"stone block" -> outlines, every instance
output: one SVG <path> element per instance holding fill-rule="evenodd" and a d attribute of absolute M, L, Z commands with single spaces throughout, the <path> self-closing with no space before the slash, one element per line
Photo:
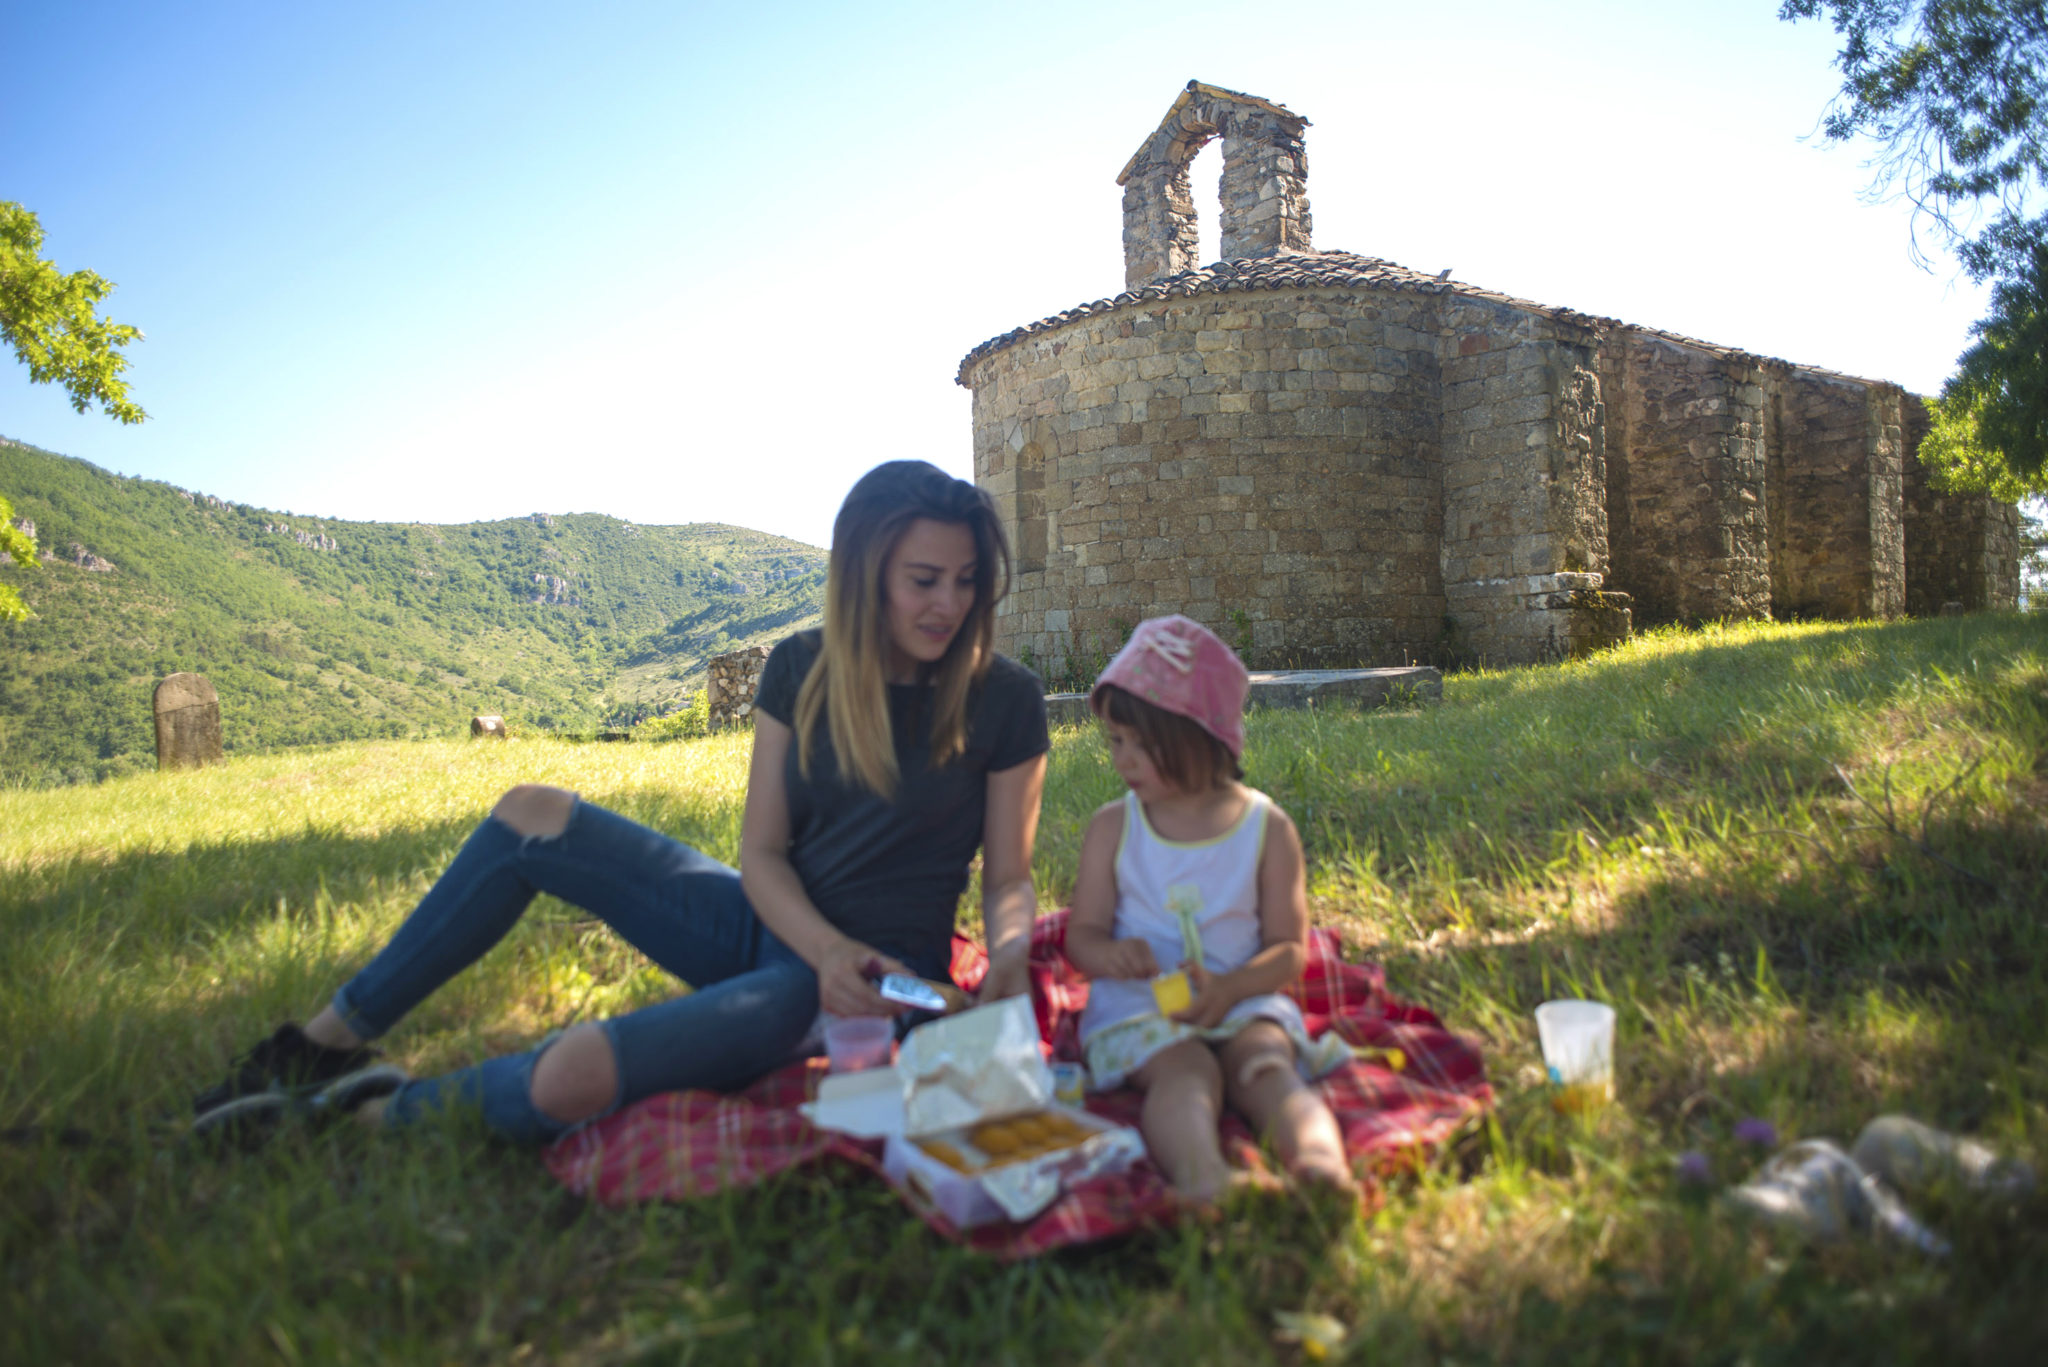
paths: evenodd
<path fill-rule="evenodd" d="M 217 693 L 210 681 L 197 673 L 181 672 L 166 676 L 153 691 L 152 703 L 159 770 L 201 767 L 223 761 L 222 723 Z"/>

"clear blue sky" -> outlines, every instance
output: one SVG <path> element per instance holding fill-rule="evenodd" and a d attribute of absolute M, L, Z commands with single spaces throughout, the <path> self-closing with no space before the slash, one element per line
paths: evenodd
<path fill-rule="evenodd" d="M 1930 274 L 1909 261 L 1907 207 L 1860 203 L 1863 153 L 1806 140 L 1836 84 L 1831 30 L 1776 21 L 1777 0 L 1298 3 L 1266 12 L 1237 2 L 821 5 L 76 3 L 8 5 L 0 16 L 0 194 L 38 212 L 59 267 L 95 269 L 119 285 L 105 311 L 146 331 L 129 373 L 151 422 L 125 429 L 0 365 L 0 434 L 203 492 L 306 515 L 451 522 L 543 511 L 601 511 L 645 522 L 730 521 L 823 543 L 844 487 L 874 461 L 911 454 L 969 474 L 969 403 L 952 377 L 960 356 L 990 335 L 1121 288 L 1119 170 L 1189 78 L 1264 95 L 1306 116 L 1315 241 L 1525 296 L 1926 390 L 1946 376 L 1984 302 L 1944 258 Z M 1197 166 L 1198 203 L 1213 224 L 1214 170 Z"/>

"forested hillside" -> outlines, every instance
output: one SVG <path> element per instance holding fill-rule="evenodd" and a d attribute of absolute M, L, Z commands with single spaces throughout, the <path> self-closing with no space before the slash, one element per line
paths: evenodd
<path fill-rule="evenodd" d="M 642 526 L 598 514 L 558 514 L 453 526 L 354 522 L 280 514 L 138 478 L 0 439 L 0 483 L 21 522 L 34 525 L 42 567 L 1 569 L 37 616 L 0 627 L 0 781 L 92 778 L 154 760 L 150 691 L 167 672 L 203 672 L 218 688 L 230 750 L 455 731 L 477 712 L 500 712 L 519 725 L 575 730 L 656 708 L 696 686 L 705 657 L 743 644 L 774 639 L 818 617 L 826 554 L 800 542 L 726 525 Z"/>

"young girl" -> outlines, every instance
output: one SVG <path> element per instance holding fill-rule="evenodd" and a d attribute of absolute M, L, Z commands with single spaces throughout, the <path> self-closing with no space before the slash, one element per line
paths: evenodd
<path fill-rule="evenodd" d="M 1216 635 L 1184 616 L 1144 621 L 1099 678 L 1090 701 L 1105 730 L 1113 764 L 1130 792 L 1096 812 L 1084 837 L 1067 943 L 1068 957 L 1095 980 L 1079 1029 L 1095 1087 L 1106 1089 L 1131 1079 L 1146 1093 L 1140 1126 L 1152 1155 L 1181 1194 L 1199 1203 L 1214 1200 L 1231 1180 L 1219 1142 L 1220 1107 L 1226 1102 L 1272 1142 L 1290 1174 L 1342 1188 L 1353 1184 L 1334 1116 L 1302 1077 L 1302 1065 L 1324 1072 L 1333 1060 L 1309 1040 L 1298 1005 L 1280 992 L 1304 970 L 1307 921 L 1303 853 L 1293 822 L 1264 795 L 1240 783 L 1247 673 L 1239 660 Z M 1193 1000 L 1169 1016 L 1160 1014 L 1150 979 L 1178 967 L 1186 972 Z"/>

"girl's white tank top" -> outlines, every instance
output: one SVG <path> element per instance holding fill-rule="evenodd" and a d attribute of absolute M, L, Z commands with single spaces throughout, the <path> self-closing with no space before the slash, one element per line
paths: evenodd
<path fill-rule="evenodd" d="M 1257 880 L 1271 799 L 1250 789 L 1249 799 L 1239 820 L 1226 832 L 1203 842 L 1168 841 L 1153 830 L 1135 793 L 1126 794 L 1123 831 L 1114 865 L 1118 897 L 1113 928 L 1114 937 L 1146 939 L 1162 972 L 1172 972 L 1186 957 L 1181 908 L 1190 907 L 1200 936 L 1202 965 L 1213 973 L 1230 972 L 1248 961 L 1262 948 Z M 1083 1037 L 1107 1026 L 1157 1009 L 1148 980 L 1096 979 L 1080 1026 Z"/>

